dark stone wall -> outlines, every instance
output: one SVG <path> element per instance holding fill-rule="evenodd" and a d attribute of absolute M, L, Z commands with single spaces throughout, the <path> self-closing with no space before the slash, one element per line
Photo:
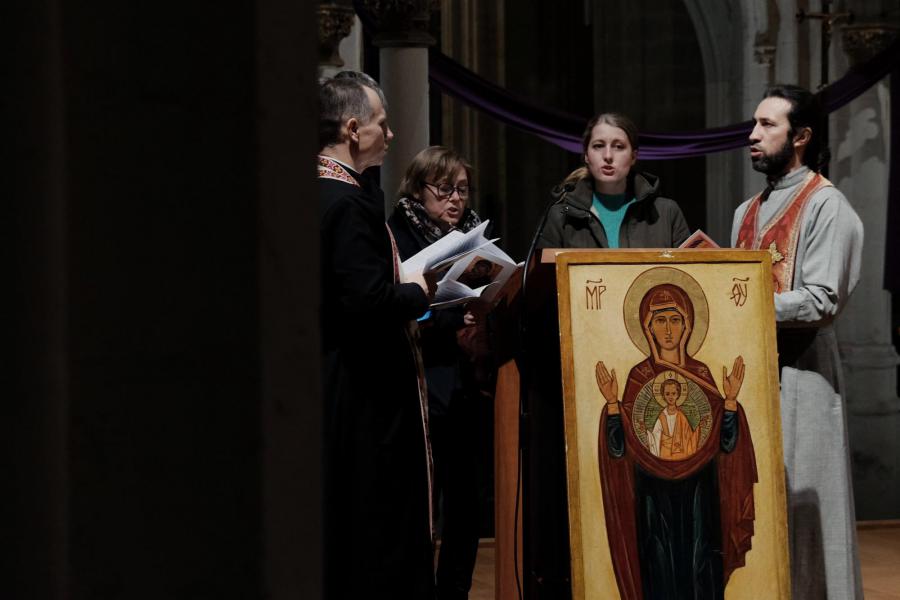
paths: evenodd
<path fill-rule="evenodd" d="M 535 105 L 553 108 L 576 115 L 585 115 L 585 123 L 593 112 L 592 92 L 594 63 L 591 28 L 584 17 L 584 3 L 579 0 L 565 0 L 561 2 L 527 4 L 506 2 L 506 89 L 531 100 Z M 503 221 L 506 225 L 502 240 L 512 257 L 523 261 L 545 208 L 551 201 L 550 191 L 575 168 L 583 164 L 582 158 L 545 141 L 511 127 L 506 127 L 505 164 L 507 182 Z"/>
<path fill-rule="evenodd" d="M 2 240 L 5 251 L 4 288 L 7 310 L 2 312 L 8 361 L 3 361 L 0 430 L 4 444 L 3 471 L 7 475 L 0 514 L 10 559 L 2 561 L 1 597 L 24 599 L 64 598 L 66 568 L 66 412 L 67 384 L 64 246 L 65 233 L 64 166 L 62 147 L 62 72 L 59 56 L 58 4 L 38 1 L 17 5 L 14 18 L 0 19 L 0 37 L 4 42 L 4 82 L 0 92 L 0 128 L 3 132 L 2 155 L 5 176 L 0 188 L 3 199 Z"/>
<path fill-rule="evenodd" d="M 252 3 L 187 3 L 174 14 L 153 4 L 105 2 L 87 8 L 65 5 L 63 22 L 66 33 L 64 47 L 68 197 L 67 218 L 68 332 L 70 369 L 70 533 L 72 588 L 74 598 L 191 598 L 252 597 L 258 579 L 259 533 L 259 429 L 247 425 L 260 421 L 255 178 L 253 167 L 254 37 Z M 232 580 L 221 573 L 245 574 Z"/>
<path fill-rule="evenodd" d="M 482 49 L 473 70 L 494 81 L 502 71 L 502 86 L 540 106 L 584 116 L 585 122 L 597 112 L 618 111 L 630 116 L 643 131 L 685 131 L 705 129 L 705 79 L 702 59 L 694 28 L 683 2 L 674 0 L 662 3 L 649 0 L 596 0 L 589 3 L 566 0 L 562 2 L 529 4 L 507 3 L 502 13 L 503 51 L 495 57 Z M 477 204 L 481 214 L 492 219 L 506 249 L 516 258 L 523 259 L 550 195 L 550 190 L 583 163 L 583 158 L 511 127 L 500 126 L 486 117 L 467 115 L 455 100 L 447 103 L 458 122 L 451 134 L 467 131 L 466 119 L 480 118 L 487 127 L 477 126 L 477 147 L 468 138 L 453 142 L 475 160 L 479 188 Z M 662 193 L 679 201 L 691 228 L 705 228 L 706 162 L 704 158 L 669 161 L 639 162 L 639 167 L 661 177 Z M 477 40 L 479 49 L 490 45 L 497 17 L 495 8 L 489 10 L 479 5 L 478 31 L 457 32 L 456 46 Z M 454 46 L 450 53 L 458 58 L 466 53 L 463 48 Z M 445 16 L 452 19 L 460 16 L 452 11 Z M 503 183 L 492 182 L 493 177 L 503 177 Z"/>
<path fill-rule="evenodd" d="M 705 77 L 703 61 L 693 24 L 683 2 L 679 0 L 594 0 L 593 9 L 596 61 L 594 93 L 598 110 L 622 112 L 632 118 L 640 131 L 670 132 L 699 131 L 706 128 Z M 662 195 L 675 199 L 681 207 L 691 230 L 705 228 L 706 214 L 706 161 L 704 157 L 678 160 L 640 161 L 640 151 L 638 168 L 660 176 Z"/>
<path fill-rule="evenodd" d="M 311 156 L 315 150 L 315 21 L 312 3 L 268 2 L 161 4 L 40 0 L 15 6 L 4 35 L 14 46 L 6 56 L 12 75 L 2 96 L 4 130 L 14 132 L 6 163 L 12 165 L 9 231 L 11 245 L 9 338 L 16 358 L 4 381 L 12 490 L 6 530 L 12 532 L 15 575 L 3 579 L 0 596 L 12 598 L 159 599 L 319 597 L 319 425 L 316 202 Z"/>

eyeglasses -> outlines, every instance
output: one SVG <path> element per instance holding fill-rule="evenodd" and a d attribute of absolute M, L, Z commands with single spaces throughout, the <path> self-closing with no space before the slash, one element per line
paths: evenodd
<path fill-rule="evenodd" d="M 449 199 L 455 191 L 460 199 L 467 199 L 469 192 L 469 185 L 456 186 L 446 183 L 438 185 L 426 182 L 423 184 L 434 189 L 438 197 L 443 200 Z"/>

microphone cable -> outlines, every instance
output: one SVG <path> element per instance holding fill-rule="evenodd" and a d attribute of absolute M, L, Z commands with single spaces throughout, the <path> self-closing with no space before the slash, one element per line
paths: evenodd
<path fill-rule="evenodd" d="M 548 204 L 543 213 L 539 224 L 532 239 L 524 264 L 520 294 L 521 305 L 519 315 L 519 349 L 522 365 L 526 367 L 519 372 L 520 389 L 519 394 L 519 436 L 517 452 L 516 487 L 513 528 L 514 526 L 513 556 L 516 584 L 519 600 L 523 600 L 523 590 L 518 558 L 519 529 L 519 509 L 522 489 L 524 444 L 522 434 L 528 414 L 525 410 L 526 396 L 530 387 L 529 374 L 530 370 L 525 364 L 527 360 L 527 327 L 525 310 L 527 306 L 526 295 L 528 275 L 537 244 L 553 207 L 564 202 L 567 196 L 575 187 L 575 183 L 567 183 L 562 188 L 560 197 Z"/>

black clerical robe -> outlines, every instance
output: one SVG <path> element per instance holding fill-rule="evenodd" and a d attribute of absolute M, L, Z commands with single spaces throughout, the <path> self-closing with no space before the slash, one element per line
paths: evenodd
<path fill-rule="evenodd" d="M 425 423 L 420 402 L 416 361 L 405 327 L 427 310 L 428 299 L 418 284 L 396 284 L 391 239 L 384 223 L 383 193 L 371 179 L 350 171 L 355 183 L 320 177 L 321 222 L 321 315 L 324 369 L 325 427 L 325 585 L 327 598 L 428 598 L 432 592 L 432 543 L 429 510 L 429 463 Z"/>

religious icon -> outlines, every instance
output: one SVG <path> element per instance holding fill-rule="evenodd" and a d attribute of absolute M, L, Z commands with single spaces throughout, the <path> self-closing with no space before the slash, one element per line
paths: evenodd
<path fill-rule="evenodd" d="M 634 598 L 639 588 L 645 598 L 721 598 L 730 573 L 744 564 L 744 554 L 749 550 L 754 527 L 753 486 L 757 479 L 752 443 L 744 413 L 737 400 L 745 372 L 742 356 L 735 357 L 731 372 L 723 375 L 725 395 L 721 395 L 708 367 L 690 355 L 699 347 L 709 325 L 705 296 L 697 283 L 687 274 L 673 268 L 650 269 L 635 280 L 625 300 L 625 318 L 631 333 L 640 325 L 642 338 L 634 342 L 649 356 L 630 370 L 620 402 L 615 369 L 609 372 L 601 359 L 595 367 L 598 387 L 608 406 L 599 423 L 599 458 L 610 544 L 615 546 L 617 577 L 622 594 Z M 622 488 L 633 490 L 634 499 L 621 495 Z"/>
<path fill-rule="evenodd" d="M 789 587 L 783 466 L 781 451 L 770 253 L 763 251 L 684 251 L 669 254 L 621 252 L 559 254 L 557 258 L 563 364 L 573 586 L 573 599 L 606 598 L 629 600 L 682 599 L 730 598 L 786 597 Z M 604 276 L 604 311 L 590 310 L 582 300 L 586 279 L 598 280 L 601 266 Z M 743 280 L 740 304 L 721 292 L 736 276 Z"/>
<path fill-rule="evenodd" d="M 470 262 L 463 273 L 458 276 L 458 281 L 473 289 L 490 284 L 502 270 L 503 266 L 492 261 L 484 257 L 476 255 Z"/>

